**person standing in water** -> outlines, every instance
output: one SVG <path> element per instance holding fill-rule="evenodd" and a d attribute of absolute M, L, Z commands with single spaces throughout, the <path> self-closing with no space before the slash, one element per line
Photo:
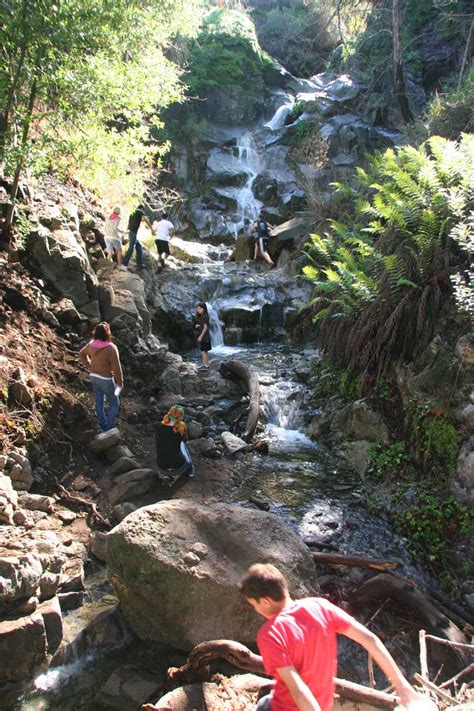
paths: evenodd
<path fill-rule="evenodd" d="M 152 229 L 155 235 L 155 243 L 157 248 L 159 264 L 157 271 L 161 271 L 161 269 L 165 267 L 167 257 L 170 253 L 169 245 L 170 239 L 174 233 L 174 226 L 171 221 L 169 221 L 166 213 L 162 213 L 160 218 L 154 221 Z"/>
<path fill-rule="evenodd" d="M 118 349 L 113 343 L 109 323 L 103 322 L 94 327 L 93 338 L 79 353 L 79 360 L 90 370 L 90 377 L 95 397 L 96 412 L 101 433 L 114 428 L 120 405 L 119 395 L 123 387 L 123 376 Z M 105 414 L 105 400 L 108 405 L 108 410 Z"/>
<path fill-rule="evenodd" d="M 207 369 L 209 365 L 209 351 L 212 349 L 210 337 L 209 322 L 209 317 L 206 303 L 200 302 L 196 308 L 196 315 L 194 321 L 194 329 L 201 353 L 202 361 L 202 366 Z"/>

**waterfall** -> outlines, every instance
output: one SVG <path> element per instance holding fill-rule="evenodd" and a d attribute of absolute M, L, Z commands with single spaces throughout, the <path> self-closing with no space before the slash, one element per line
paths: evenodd
<path fill-rule="evenodd" d="M 271 119 L 263 125 L 273 131 L 283 127 L 285 125 L 285 121 L 287 117 L 292 111 L 294 107 L 295 102 L 295 98 L 289 94 L 287 102 L 282 105 L 278 107 L 275 113 Z"/>
<path fill-rule="evenodd" d="M 301 403 L 301 385 L 286 381 L 279 381 L 268 386 L 261 386 L 261 400 L 262 408 L 267 419 L 265 434 L 269 441 L 271 450 L 276 451 L 296 452 L 314 448 L 314 443 L 300 430 L 303 426 Z"/>
<path fill-rule="evenodd" d="M 207 307 L 209 319 L 209 326 L 211 342 L 212 348 L 215 349 L 224 346 L 224 337 L 223 333 L 222 326 L 218 313 L 211 303 L 207 302 Z"/>
<path fill-rule="evenodd" d="M 262 203 L 256 199 L 252 191 L 252 185 L 257 175 L 261 172 L 262 162 L 256 146 L 255 140 L 249 131 L 245 131 L 242 135 L 238 137 L 236 146 L 238 154 L 238 159 L 242 166 L 242 171 L 249 175 L 246 183 L 242 188 L 235 190 L 235 195 L 238 205 L 238 212 L 240 219 L 237 227 L 242 227 L 247 219 L 253 223 L 259 215 Z"/>

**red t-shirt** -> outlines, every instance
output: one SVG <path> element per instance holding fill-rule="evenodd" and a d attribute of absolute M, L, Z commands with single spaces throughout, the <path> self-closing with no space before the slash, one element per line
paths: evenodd
<path fill-rule="evenodd" d="M 298 711 L 289 690 L 275 671 L 279 668 L 293 666 L 310 689 L 323 711 L 331 711 L 334 694 L 334 678 L 337 667 L 337 633 L 343 633 L 355 621 L 350 615 L 323 598 L 307 598 L 294 602 L 287 608 L 268 620 L 259 631 L 257 641 L 260 653 L 262 657 L 266 673 L 276 679 L 272 694 L 272 711 Z"/>

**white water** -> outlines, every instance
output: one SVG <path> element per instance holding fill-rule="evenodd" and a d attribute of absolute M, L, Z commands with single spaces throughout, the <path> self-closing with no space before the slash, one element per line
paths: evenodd
<path fill-rule="evenodd" d="M 315 445 L 300 429 L 303 425 L 300 405 L 301 399 L 300 386 L 292 382 L 278 381 L 268 386 L 261 385 L 261 397 L 262 407 L 267 419 L 265 434 L 269 441 L 271 451 L 294 452 L 300 452 L 304 450 L 314 449 Z"/>
<path fill-rule="evenodd" d="M 211 345 L 213 349 L 222 348 L 224 345 L 224 337 L 222 328 L 222 324 L 220 320 L 218 312 L 211 303 L 207 302 L 207 307 L 209 319 L 209 329 L 210 333 Z"/>
<path fill-rule="evenodd" d="M 235 190 L 235 195 L 238 205 L 238 212 L 240 220 L 235 227 L 240 228 L 244 226 L 246 219 L 253 223 L 259 215 L 262 203 L 256 199 L 252 191 L 252 186 L 256 177 L 262 170 L 262 161 L 252 134 L 248 130 L 237 138 L 237 144 L 238 158 L 242 166 L 242 172 L 245 172 L 249 176 L 245 185 L 241 188 Z"/>
<path fill-rule="evenodd" d="M 273 131 L 277 130 L 283 127 L 288 116 L 292 111 L 295 103 L 295 99 L 293 96 L 289 96 L 287 102 L 279 107 L 278 108 L 272 118 L 266 123 L 263 125 Z"/>

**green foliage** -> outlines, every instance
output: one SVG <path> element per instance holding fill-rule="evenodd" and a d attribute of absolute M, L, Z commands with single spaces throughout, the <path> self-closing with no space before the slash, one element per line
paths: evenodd
<path fill-rule="evenodd" d="M 334 15 L 330 3 L 298 0 L 289 6 L 269 9 L 258 9 L 253 12 L 260 44 L 271 56 L 276 58 L 291 72 L 298 76 L 308 76 L 315 73 L 318 68 L 322 69 L 330 51 L 337 42 L 335 30 L 335 23 L 331 21 Z"/>
<path fill-rule="evenodd" d="M 429 133 L 452 139 L 458 139 L 462 133 L 472 131 L 474 127 L 474 69 L 470 70 L 460 88 L 442 95 L 436 95 L 430 103 L 425 120 Z"/>
<path fill-rule="evenodd" d="M 398 478 L 404 475 L 413 462 L 413 458 L 407 450 L 405 441 L 400 441 L 388 446 L 377 444 L 372 445 L 369 450 L 369 466 L 367 473 L 370 477 L 376 480 Z"/>
<path fill-rule="evenodd" d="M 253 85 L 258 78 L 262 79 L 262 73 L 267 61 L 260 49 L 252 21 L 243 11 L 220 9 L 207 14 L 198 35 L 190 44 L 188 66 L 186 80 L 188 95 L 204 98 L 215 88 L 227 86 L 251 93 Z"/>
<path fill-rule="evenodd" d="M 474 237 L 472 185 L 474 181 L 474 136 L 465 136 L 457 144 L 435 136 L 418 150 L 409 146 L 376 154 L 371 160 L 369 172 L 358 169 L 358 183 L 354 186 L 335 184 L 335 189 L 352 202 L 352 219 L 348 225 L 331 219 L 326 235 L 312 235 L 307 248 L 308 263 L 302 271 L 313 287 L 313 295 L 309 305 L 314 311 L 314 320 L 319 326 L 321 344 L 332 358 L 348 369 L 350 375 L 357 371 L 380 380 L 396 360 L 409 359 L 426 346 L 432 337 L 439 319 L 448 308 L 453 291 L 450 277 L 467 269 L 469 249 Z"/>
<path fill-rule="evenodd" d="M 166 57 L 165 50 L 173 35 L 180 30 L 192 32 L 199 17 L 200 0 L 131 1 L 67 0 L 58 3 L 53 0 L 12 0 L 0 6 L 3 51 L 0 60 L 0 159 L 10 174 L 16 174 L 29 164 L 37 173 L 58 166 L 64 172 L 74 172 L 79 168 L 79 176 L 92 188 L 104 188 L 104 178 L 118 183 L 130 172 L 140 173 L 137 167 L 150 152 L 144 120 L 151 121 L 160 108 L 181 97 L 177 68 Z M 117 159 L 117 153 L 127 151 L 129 161 Z"/>
<path fill-rule="evenodd" d="M 426 472 L 440 480 L 448 481 L 455 472 L 460 443 L 460 435 L 444 411 L 433 407 L 430 403 L 416 400 L 410 402 L 407 413 L 407 422 L 408 438 L 417 461 L 422 471 Z"/>
<path fill-rule="evenodd" d="M 402 506 L 395 515 L 395 523 L 399 531 L 408 537 L 408 548 L 411 553 L 420 563 L 431 566 L 439 575 L 443 582 L 448 585 L 452 583 L 453 568 L 461 563 L 453 558 L 453 550 L 457 541 L 461 538 L 471 535 L 474 531 L 474 520 L 472 514 L 468 507 L 458 501 L 451 495 L 447 496 L 442 492 L 427 484 L 417 491 L 416 500 L 410 503 L 409 507 Z M 403 501 L 403 496 L 407 489 L 401 488 L 398 495 L 398 500 Z"/>

